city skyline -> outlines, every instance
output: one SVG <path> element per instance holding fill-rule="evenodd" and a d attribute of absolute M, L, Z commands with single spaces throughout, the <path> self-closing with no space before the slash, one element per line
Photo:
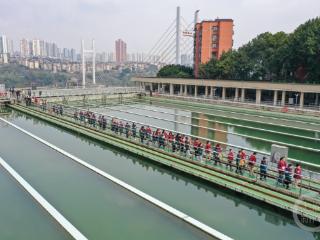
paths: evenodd
<path fill-rule="evenodd" d="M 95 37 L 98 51 L 112 52 L 115 39 L 122 38 L 130 45 L 131 52 L 148 52 L 175 17 L 175 7 L 181 5 L 182 15 L 187 22 L 192 22 L 194 10 L 200 9 L 200 19 L 231 18 L 235 20 L 235 32 L 234 39 L 236 48 L 263 32 L 269 31 L 274 32 L 280 31 L 291 32 L 300 24 L 309 19 L 317 16 L 320 3 L 315 0 L 307 0 L 308 4 L 295 0 L 285 0 L 280 2 L 273 0 L 266 1 L 242 0 L 238 1 L 228 0 L 223 2 L 210 0 L 190 1 L 166 0 L 161 2 L 152 2 L 144 0 L 130 1 L 79 0 L 46 2 L 35 0 L 13 0 L 9 2 L 4 1 L 0 2 L 0 33 L 14 40 L 15 51 L 21 38 L 36 39 L 49 39 L 59 45 L 79 50 L 82 37 L 87 40 Z M 139 28 L 140 22 L 145 22 L 147 28 Z"/>
<path fill-rule="evenodd" d="M 0 57 L 5 57 L 4 62 L 8 62 L 9 56 L 16 57 L 24 59 L 30 59 L 34 58 L 39 59 L 55 59 L 66 60 L 72 62 L 81 62 L 81 52 L 77 52 L 77 50 L 73 48 L 69 49 L 70 48 L 59 47 L 56 43 L 41 39 L 30 39 L 22 38 L 19 43 L 19 48 L 13 51 L 12 44 L 12 40 L 8 39 L 6 35 L 0 35 Z M 96 52 L 96 62 L 112 62 L 120 64 L 130 62 L 145 63 L 148 59 L 148 62 L 155 61 L 159 58 L 154 55 L 148 55 L 145 53 L 138 52 L 134 53 L 128 53 L 126 48 L 126 44 L 123 40 L 119 39 L 115 41 L 116 43 L 120 41 L 123 45 L 117 55 L 117 46 L 113 52 Z M 190 56 L 184 56 L 184 63 L 190 65 L 189 60 Z M 121 61 L 119 60 L 121 57 Z"/>

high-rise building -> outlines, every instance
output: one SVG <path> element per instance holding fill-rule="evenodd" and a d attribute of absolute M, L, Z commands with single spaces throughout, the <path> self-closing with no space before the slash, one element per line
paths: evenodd
<path fill-rule="evenodd" d="M 119 65 L 120 64 L 126 61 L 127 59 L 127 46 L 125 42 L 123 40 L 119 39 L 115 42 L 116 54 L 116 61 Z"/>
<path fill-rule="evenodd" d="M 115 61 L 114 57 L 114 53 L 112 52 L 111 52 L 107 54 L 107 62 L 114 62 Z"/>
<path fill-rule="evenodd" d="M 51 45 L 52 56 L 53 58 L 57 58 L 59 54 L 57 44 L 53 43 Z"/>
<path fill-rule="evenodd" d="M 14 54 L 14 49 L 13 40 L 11 39 L 7 39 L 7 49 L 9 54 L 12 55 Z"/>
<path fill-rule="evenodd" d="M 62 53 L 62 58 L 67 60 L 70 59 L 70 54 L 71 56 L 70 51 L 70 50 L 66 48 L 63 48 Z"/>
<path fill-rule="evenodd" d="M 5 35 L 1 35 L 3 36 L 0 36 L 0 62 L 4 63 L 8 63 L 8 43 L 7 39 Z"/>
<path fill-rule="evenodd" d="M 7 54 L 8 52 L 8 46 L 7 37 L 5 35 L 1 35 L 3 36 L 0 36 L 0 53 L 3 54 Z"/>
<path fill-rule="evenodd" d="M 57 47 L 57 58 L 60 59 L 62 58 L 62 53 L 61 48 Z"/>
<path fill-rule="evenodd" d="M 75 49 L 71 49 L 70 54 L 71 54 L 70 58 L 71 56 L 71 61 L 74 62 L 78 61 L 77 60 L 77 56 L 76 51 Z"/>
<path fill-rule="evenodd" d="M 28 46 L 29 44 L 29 55 L 32 56 L 34 55 L 33 50 L 33 42 L 31 41 L 30 40 Z"/>
<path fill-rule="evenodd" d="M 39 41 L 40 51 L 40 56 L 45 57 L 47 57 L 45 49 L 45 41 L 41 40 Z"/>
<path fill-rule="evenodd" d="M 29 43 L 27 39 L 23 39 L 21 40 L 20 41 L 20 56 L 22 57 L 26 57 L 30 56 L 29 45 Z"/>
<path fill-rule="evenodd" d="M 50 43 L 49 42 L 45 42 L 45 53 L 46 57 L 52 57 L 50 49 Z"/>
<path fill-rule="evenodd" d="M 204 21 L 197 23 L 195 27 L 194 46 L 195 46 L 194 53 L 194 72 L 196 79 L 198 76 L 199 68 L 200 64 L 205 64 L 213 58 L 219 59 L 223 52 L 229 51 L 233 46 L 233 19 L 215 19 L 217 20 Z"/>
<path fill-rule="evenodd" d="M 32 40 L 32 52 L 33 56 L 41 56 L 41 52 L 40 41 L 39 39 L 36 39 Z"/>

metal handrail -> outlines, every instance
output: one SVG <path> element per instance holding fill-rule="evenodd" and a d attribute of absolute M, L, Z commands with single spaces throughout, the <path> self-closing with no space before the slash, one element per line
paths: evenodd
<path fill-rule="evenodd" d="M 64 111 L 65 113 L 65 109 L 70 109 L 73 111 L 68 115 L 72 117 L 75 111 L 82 111 L 87 112 L 94 113 L 98 116 L 104 116 L 111 121 L 113 119 L 117 119 L 137 124 L 140 126 L 146 126 L 146 124 L 145 123 L 141 123 L 134 121 L 122 118 L 118 118 L 117 116 L 108 115 L 95 112 L 85 109 L 78 108 L 71 106 L 64 106 Z M 209 139 L 202 138 L 197 136 L 185 134 L 180 132 L 174 131 L 156 126 L 148 125 L 149 126 L 155 129 L 160 128 L 158 129 L 164 130 L 169 132 L 178 133 L 182 135 L 189 136 L 191 140 L 196 138 L 204 140 L 209 141 L 212 143 L 221 143 L 217 141 L 213 141 Z M 314 172 L 309 170 L 305 170 L 302 172 L 306 173 L 310 173 L 308 175 L 316 175 L 319 177 L 317 178 L 309 179 L 309 181 L 317 182 L 320 178 L 320 173 L 318 172 Z M 271 169 L 276 172 L 277 168 L 273 165 L 275 164 L 268 161 L 270 171 Z M 252 153 L 253 151 L 248 149 L 236 146 L 233 146 L 237 149 L 241 149 L 248 150 Z M 303 176 L 304 180 L 308 180 L 308 178 L 306 174 L 303 174 Z M 52 105 L 52 106 L 55 104 L 49 104 L 49 106 Z M 37 106 L 35 107 L 39 107 L 41 106 Z M 258 160 L 257 163 L 259 162 Z"/>

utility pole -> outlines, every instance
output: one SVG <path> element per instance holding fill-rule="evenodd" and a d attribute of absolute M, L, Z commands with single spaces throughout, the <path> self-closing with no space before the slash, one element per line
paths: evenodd
<path fill-rule="evenodd" d="M 96 67 L 95 64 L 96 58 L 95 45 L 95 41 L 93 38 L 92 43 L 92 70 L 93 78 L 93 82 L 94 86 L 96 84 L 96 80 L 95 71 L 96 70 L 95 67 Z"/>
<path fill-rule="evenodd" d="M 95 60 L 96 56 L 95 49 L 95 41 L 93 38 L 92 43 L 92 49 L 90 50 L 86 50 L 84 44 L 84 40 L 82 40 L 81 45 L 82 63 L 82 87 L 85 88 L 86 84 L 86 69 L 85 54 L 88 53 L 92 54 L 92 69 L 93 83 L 95 86 L 96 82 L 96 78 L 95 74 L 96 70 L 95 68 L 96 68 Z"/>
<path fill-rule="evenodd" d="M 180 48 L 181 32 L 181 17 L 180 8 L 178 5 L 177 9 L 176 24 L 176 65 L 181 64 L 181 57 Z"/>
<path fill-rule="evenodd" d="M 82 40 L 81 45 L 82 62 L 82 87 L 85 88 L 86 82 L 86 73 L 85 58 L 84 42 L 84 40 Z"/>

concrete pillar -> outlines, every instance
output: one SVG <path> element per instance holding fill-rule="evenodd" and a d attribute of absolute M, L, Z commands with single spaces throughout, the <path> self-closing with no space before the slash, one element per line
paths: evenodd
<path fill-rule="evenodd" d="M 284 106 L 285 105 L 286 95 L 286 91 L 282 91 L 281 105 Z"/>
<path fill-rule="evenodd" d="M 276 89 L 274 92 L 273 105 L 276 106 L 277 105 L 278 97 L 278 92 Z"/>
<path fill-rule="evenodd" d="M 160 87 L 161 89 L 160 83 L 158 83 L 158 93 L 160 93 Z"/>
<path fill-rule="evenodd" d="M 208 97 L 208 86 L 205 86 L 205 97 Z"/>
<path fill-rule="evenodd" d="M 198 86 L 196 84 L 195 87 L 194 97 L 197 97 L 198 95 Z"/>
<path fill-rule="evenodd" d="M 226 96 L 226 89 L 224 86 L 222 89 L 222 100 L 225 100 Z"/>
<path fill-rule="evenodd" d="M 180 84 L 180 90 L 179 94 L 182 95 L 183 95 L 183 86 L 184 85 Z"/>
<path fill-rule="evenodd" d="M 300 95 L 300 108 L 303 108 L 304 106 L 304 92 L 301 92 Z"/>
<path fill-rule="evenodd" d="M 211 86 L 210 91 L 210 98 L 213 98 L 214 87 Z"/>
<path fill-rule="evenodd" d="M 150 89 L 153 93 L 153 83 L 150 83 Z"/>
<path fill-rule="evenodd" d="M 260 89 L 256 89 L 256 104 L 260 104 L 261 102 L 261 90 Z"/>
<path fill-rule="evenodd" d="M 245 89 L 243 88 L 241 88 L 241 102 L 244 102 L 245 100 Z"/>
<path fill-rule="evenodd" d="M 188 85 L 185 85 L 184 88 L 184 96 L 187 96 L 188 90 Z"/>
<path fill-rule="evenodd" d="M 174 94 L 174 90 L 173 85 L 171 82 L 169 87 L 170 89 L 170 95 L 173 95 Z"/>
<path fill-rule="evenodd" d="M 237 87 L 235 90 L 235 100 L 238 101 L 239 95 L 239 90 Z"/>
<path fill-rule="evenodd" d="M 315 106 L 318 106 L 319 104 L 319 93 L 316 93 L 315 104 Z"/>

